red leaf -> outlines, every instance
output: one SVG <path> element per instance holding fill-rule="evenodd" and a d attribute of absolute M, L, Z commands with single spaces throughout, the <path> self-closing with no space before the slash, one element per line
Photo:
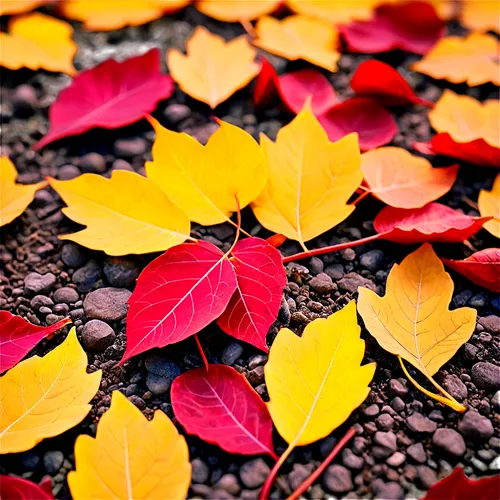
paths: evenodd
<path fill-rule="evenodd" d="M 267 352 L 266 336 L 270 327 L 277 317 L 282 298 L 283 290 L 287 282 L 285 270 L 283 266 L 280 252 L 269 243 L 259 238 L 248 238 L 237 243 L 232 253 L 231 262 L 235 269 L 237 280 L 237 288 L 232 297 L 227 308 L 218 319 L 217 323 L 224 332 Z"/>
<path fill-rule="evenodd" d="M 69 136 L 81 134 L 95 127 L 113 129 L 134 123 L 155 109 L 158 102 L 171 96 L 174 90 L 173 82 L 170 76 L 161 74 L 159 49 L 153 49 L 143 55 L 130 58 L 121 63 L 110 59 L 95 67 L 79 74 L 67 88 L 63 89 L 49 111 L 51 127 L 48 133 L 33 148 L 39 149 L 56 140 Z"/>
<path fill-rule="evenodd" d="M 489 248 L 477 252 L 462 261 L 453 260 L 442 258 L 441 259 L 448 267 L 461 274 L 474 283 L 484 287 L 494 292 L 500 293 L 500 249 L 496 248 Z"/>
<path fill-rule="evenodd" d="M 271 236 L 265 240 L 274 247 L 276 248 L 282 245 L 287 239 L 283 234 L 275 234 Z"/>
<path fill-rule="evenodd" d="M 171 386 L 171 398 L 175 416 L 184 427 L 188 433 L 196 435 L 207 442 L 218 445 L 227 452 L 247 455 L 268 454 L 275 457 L 272 440 L 272 420 L 265 404 L 244 376 L 231 367 L 223 365 L 209 365 L 209 369 L 201 368 L 188 371 L 176 378 Z"/>
<path fill-rule="evenodd" d="M 261 56 L 260 58 L 261 66 L 261 70 L 256 79 L 253 96 L 254 107 L 265 107 L 275 99 L 278 95 L 279 82 L 277 73 L 272 65 L 265 57 Z"/>
<path fill-rule="evenodd" d="M 428 491 L 423 500 L 491 500 L 498 499 L 500 488 L 500 476 L 487 477 L 477 480 L 471 480 L 466 477 L 462 468 L 457 467 L 450 475 L 432 486 Z"/>
<path fill-rule="evenodd" d="M 445 24 L 437 15 L 432 5 L 425 2 L 414 1 L 400 4 L 388 4 L 380 6 L 371 20 L 365 21 L 355 21 L 347 25 L 340 25 L 338 28 L 346 43 L 348 50 L 352 52 L 369 53 L 385 52 L 398 49 L 423 55 L 427 53 L 444 34 L 445 30 Z"/>
<path fill-rule="evenodd" d="M 383 239 L 399 243 L 408 244 L 427 242 L 434 242 L 457 243 L 465 240 L 480 230 L 484 223 L 491 219 L 487 217 L 481 218 L 473 218 L 444 205 L 437 203 L 430 203 L 421 208 L 415 209 L 403 209 L 386 206 L 374 219 L 374 228 L 379 233 L 386 233 Z"/>
<path fill-rule="evenodd" d="M 121 363 L 133 356 L 155 347 L 161 347 L 181 341 L 203 329 L 223 312 L 230 300 L 236 288 L 236 276 L 233 268 L 226 255 L 211 243 L 200 241 L 196 243 L 184 243 L 171 248 L 148 265 L 139 276 L 136 287 L 128 302 L 130 307 L 127 318 L 127 347 Z"/>
<path fill-rule="evenodd" d="M 54 500 L 51 489 L 51 482 L 49 478 L 45 479 L 38 485 L 32 482 L 19 477 L 4 475 L 0 475 L 0 497 L 4 500 Z"/>
<path fill-rule="evenodd" d="M 364 151 L 384 145 L 390 142 L 398 132 L 398 128 L 392 114 L 374 100 L 366 97 L 354 97 L 337 105 L 324 114 L 317 117 L 329 137 L 330 141 L 336 141 L 348 134 L 352 132 L 357 132 L 359 137 L 359 143 L 360 149 Z"/>
<path fill-rule="evenodd" d="M 67 318 L 49 326 L 43 327 L 37 326 L 30 323 L 20 316 L 16 316 L 7 311 L 0 311 L 0 373 L 1 373 L 13 367 L 20 361 L 43 339 L 50 336 L 58 330 L 71 323 L 71 319 Z"/>
<path fill-rule="evenodd" d="M 371 97 L 381 104 L 387 106 L 411 104 L 421 104 L 430 108 L 434 107 L 434 103 L 425 100 L 418 97 L 400 73 L 389 65 L 377 60 L 368 60 L 359 65 L 350 83 L 352 89 L 359 95 Z"/>

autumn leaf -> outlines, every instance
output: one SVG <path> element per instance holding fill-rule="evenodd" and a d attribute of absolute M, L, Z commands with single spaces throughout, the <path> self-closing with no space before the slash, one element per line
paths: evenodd
<path fill-rule="evenodd" d="M 225 101 L 238 90 L 246 86 L 259 72 L 259 65 L 255 62 L 256 50 L 249 44 L 246 36 L 241 36 L 227 42 L 221 37 L 211 33 L 202 26 L 198 26 L 186 44 L 186 55 L 175 49 L 169 49 L 167 56 L 167 63 L 172 77 L 186 94 L 207 104 L 212 108 Z"/>
<path fill-rule="evenodd" d="M 246 206 L 258 196 L 265 186 L 267 175 L 267 170 L 264 156 L 258 144 L 246 131 L 221 120 L 217 120 L 220 126 L 204 147 L 188 134 L 170 131 L 163 127 L 154 119 L 149 116 L 149 120 L 155 130 L 156 136 L 152 151 L 153 161 L 146 163 L 147 177 L 156 183 L 168 196 L 172 201 L 186 213 L 191 220 L 204 225 L 211 225 L 228 221 L 232 213 Z"/>
<path fill-rule="evenodd" d="M 492 220 L 485 223 L 484 228 L 499 239 L 500 237 L 500 175 L 498 175 L 493 184 L 491 191 L 483 190 L 480 191 L 478 199 L 478 206 L 480 214 L 484 217 L 493 217 Z"/>
<path fill-rule="evenodd" d="M 149 422 L 138 408 L 119 391 L 113 391 L 110 409 L 100 418 L 95 438 L 84 434 L 78 437 L 75 444 L 76 471 L 71 471 L 68 475 L 68 484 L 74 500 L 137 499 L 182 499 L 186 497 L 191 480 L 191 466 L 189 462 L 188 447 L 185 440 L 165 413 L 157 409 Z"/>
<path fill-rule="evenodd" d="M 283 0 L 200 0 L 196 2 L 196 9 L 208 16 L 220 21 L 229 22 L 241 22 L 253 20 L 267 14 L 271 13 L 279 7 Z"/>
<path fill-rule="evenodd" d="M 455 182 L 458 172 L 458 165 L 445 168 L 433 168 L 429 161 L 423 158 L 412 155 L 404 149 L 395 147 L 384 147 L 363 154 L 361 166 L 364 175 L 364 179 L 370 191 L 379 199 L 388 205 L 399 208 L 419 208 L 447 193 Z"/>
<path fill-rule="evenodd" d="M 424 390 L 426 395 L 434 398 L 458 411 L 465 411 L 464 407 L 436 383 L 432 377 L 457 351 L 471 336 L 475 328 L 477 312 L 473 309 L 463 307 L 450 311 L 448 307 L 453 294 L 453 281 L 434 252 L 430 244 L 426 243 L 417 250 L 405 258 L 400 265 L 395 264 L 389 274 L 386 287 L 386 295 L 382 298 L 372 291 L 363 287 L 359 288 L 358 310 L 368 330 L 385 350 L 399 357 L 403 366 L 402 357 L 423 374 L 444 396 L 439 396 Z"/>
<path fill-rule="evenodd" d="M 360 185 L 362 178 L 360 167 L 360 155 L 356 136 L 352 134 L 334 143 L 330 143 L 325 132 L 307 105 L 291 123 L 279 130 L 275 144 L 264 135 L 261 135 L 261 145 L 268 164 L 268 181 L 264 190 L 252 204 L 253 211 L 261 224 L 268 229 L 297 241 L 305 248 L 305 242 L 321 234 L 342 221 L 354 210 L 354 206 L 346 203 Z"/>
<path fill-rule="evenodd" d="M 266 16 L 261 17 L 258 21 L 255 30 L 257 38 L 251 42 L 262 49 L 292 61 L 302 59 L 333 72 L 337 71 L 337 62 L 340 58 L 340 53 L 337 49 L 338 37 L 336 29 L 330 23 L 300 15 L 293 15 L 281 20 Z"/>
<path fill-rule="evenodd" d="M 208 443 L 215 444 L 230 453 L 249 455 L 268 454 L 275 458 L 272 439 L 273 425 L 266 405 L 244 376 L 231 367 L 212 363 L 208 368 L 200 368 L 187 371 L 174 380 L 171 390 L 171 399 L 175 416 L 188 433 L 196 435 Z"/>
<path fill-rule="evenodd" d="M 51 479 L 47 476 L 42 481 L 40 485 L 19 477 L 4 475 L 0 475 L 0 498 L 7 500 L 55 500 L 52 491 Z"/>
<path fill-rule="evenodd" d="M 95 67 L 79 74 L 68 87 L 62 90 L 49 111 L 49 118 L 51 125 L 49 132 L 34 146 L 35 151 L 56 140 L 69 136 L 81 134 L 95 127 L 113 129 L 134 123 L 155 109 L 158 102 L 171 96 L 174 90 L 172 79 L 167 75 L 162 75 L 160 69 L 160 53 L 158 49 L 153 49 L 146 53 L 120 62 L 110 59 Z"/>
<path fill-rule="evenodd" d="M 15 167 L 11 161 L 7 156 L 0 156 L 0 227 L 12 222 L 17 217 L 22 214 L 29 204 L 33 201 L 36 191 L 46 186 L 47 182 L 43 181 L 35 184 L 28 185 L 16 184 L 17 172 Z"/>
<path fill-rule="evenodd" d="M 459 17 L 461 24 L 471 31 L 480 31 L 484 32 L 489 31 L 494 31 L 498 33 L 500 30 L 499 6 L 497 0 L 483 0 L 479 1 L 475 0 L 462 0 L 460 3 L 460 13 Z"/>
<path fill-rule="evenodd" d="M 186 215 L 170 201 L 166 194 L 152 181 L 134 172 L 115 170 L 109 179 L 96 174 L 85 174 L 68 181 L 49 179 L 50 185 L 61 197 L 68 206 L 62 212 L 74 221 L 87 226 L 79 232 L 60 236 L 60 239 L 70 240 L 94 250 L 101 250 L 113 256 L 148 253 L 165 250 L 184 241 L 189 238 L 190 224 Z"/>
<path fill-rule="evenodd" d="M 29 12 L 43 5 L 53 3 L 55 0 L 25 0 L 21 1 L 17 0 L 3 0 L 0 4 L 0 16 L 18 14 Z"/>
<path fill-rule="evenodd" d="M 490 82 L 500 86 L 500 67 L 498 59 L 500 48 L 497 38 L 490 35 L 478 33 L 472 33 L 466 38 L 454 36 L 442 38 L 422 60 L 416 62 L 411 66 L 412 70 L 420 72 L 437 79 L 444 79 L 453 83 L 460 83 L 465 82 L 470 86 L 475 86 Z"/>
<path fill-rule="evenodd" d="M 77 340 L 76 331 L 73 327 L 64 342 L 42 358 L 35 356 L 21 362 L 0 378 L 0 392 L 2 396 L 0 403 L 0 454 L 25 451 L 30 449 L 43 439 L 59 435 L 81 422 L 91 408 L 89 402 L 97 392 L 101 378 L 101 370 L 87 375 L 87 357 Z"/>

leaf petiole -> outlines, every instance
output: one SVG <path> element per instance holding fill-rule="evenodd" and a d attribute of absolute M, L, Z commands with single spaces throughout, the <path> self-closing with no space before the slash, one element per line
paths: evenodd
<path fill-rule="evenodd" d="M 269 500 L 270 491 L 279 470 L 282 464 L 284 463 L 295 447 L 297 441 L 300 436 L 298 436 L 287 448 L 284 452 L 279 458 L 273 467 L 263 486 L 261 491 L 259 495 L 259 500 Z"/>
<path fill-rule="evenodd" d="M 194 337 L 199 351 L 205 367 L 208 372 L 209 369 L 209 363 L 206 356 L 198 336 L 199 335 L 195 334 Z"/>

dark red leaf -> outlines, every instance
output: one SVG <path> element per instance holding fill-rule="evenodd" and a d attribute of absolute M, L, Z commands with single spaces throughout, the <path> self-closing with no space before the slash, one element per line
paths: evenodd
<path fill-rule="evenodd" d="M 267 352 L 266 336 L 272 323 L 276 320 L 282 298 L 283 290 L 287 282 L 285 270 L 283 266 L 280 252 L 269 243 L 259 238 L 248 238 L 237 243 L 232 253 L 231 262 L 235 269 L 237 280 L 237 288 L 227 308 L 217 320 L 218 325 L 228 334 Z"/>
<path fill-rule="evenodd" d="M 477 252 L 462 261 L 452 260 L 444 258 L 441 259 L 448 267 L 461 274 L 474 283 L 484 287 L 496 293 L 500 293 L 500 249 L 496 248 L 489 248 Z"/>
<path fill-rule="evenodd" d="M 431 4 L 424 2 L 415 1 L 398 4 L 388 4 L 382 5 L 377 9 L 373 18 L 367 21 L 355 21 L 347 25 L 340 25 L 339 30 L 346 43 L 348 50 L 352 52 L 369 53 L 379 53 L 398 49 L 423 55 L 427 53 L 433 46 L 445 33 L 445 24 L 437 15 Z"/>
<path fill-rule="evenodd" d="M 188 371 L 176 378 L 171 386 L 171 398 L 175 416 L 189 434 L 193 434 L 210 443 L 218 445 L 227 452 L 248 455 L 269 454 L 275 457 L 272 440 L 272 420 L 265 404 L 244 376 L 231 367 L 223 365 L 209 365 L 209 369 L 201 368 Z"/>
<path fill-rule="evenodd" d="M 139 276 L 136 287 L 128 302 L 130 307 L 127 318 L 127 347 L 121 363 L 133 356 L 155 347 L 161 347 L 181 341 L 201 330 L 214 320 L 224 311 L 236 288 L 236 276 L 233 268 L 226 255 L 211 243 L 200 241 L 196 243 L 184 243 L 171 248 L 148 265 Z"/>
<path fill-rule="evenodd" d="M 265 57 L 261 56 L 260 58 L 261 64 L 261 69 L 256 79 L 253 96 L 254 107 L 264 107 L 266 106 L 278 97 L 278 91 L 279 83 L 278 76 L 273 66 Z"/>
<path fill-rule="evenodd" d="M 71 319 L 67 318 L 49 326 L 42 327 L 31 324 L 22 317 L 13 315 L 7 311 L 0 311 L 0 373 L 1 373 L 13 367 L 20 361 L 43 339 L 50 336 L 58 330 L 71 323 Z"/>
<path fill-rule="evenodd" d="M 161 74 L 160 53 L 159 49 L 153 49 L 142 55 L 130 58 L 120 63 L 111 59 L 76 76 L 70 86 L 61 91 L 57 99 L 49 110 L 50 130 L 33 148 L 39 149 L 56 140 L 69 136 L 81 134 L 95 127 L 110 129 L 118 128 L 136 122 L 155 109 L 158 102 L 171 96 L 174 90 L 173 82 L 170 76 Z"/>
<path fill-rule="evenodd" d="M 51 488 L 51 481 L 49 478 L 45 479 L 38 485 L 25 479 L 19 477 L 4 475 L 0 475 L 0 498 L 3 500 L 54 500 Z"/>

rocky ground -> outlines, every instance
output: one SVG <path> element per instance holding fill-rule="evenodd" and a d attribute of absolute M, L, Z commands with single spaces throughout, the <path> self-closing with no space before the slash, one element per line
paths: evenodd
<path fill-rule="evenodd" d="M 170 383 L 179 373 L 202 364 L 193 339 L 136 358 L 119 367 L 117 363 L 124 353 L 126 302 L 142 269 L 155 255 L 115 258 L 58 240 L 57 235 L 78 230 L 60 211 L 64 204 L 49 187 L 37 193 L 35 200 L 23 216 L 1 230 L 0 308 L 22 315 L 35 324 L 52 323 L 70 315 L 89 358 L 90 371 L 103 369 L 103 379 L 91 413 L 80 425 L 58 437 L 45 440 L 31 451 L 1 457 L 0 472 L 21 475 L 36 481 L 50 474 L 56 498 L 70 498 L 65 476 L 74 466 L 73 446 L 77 434 L 95 432 L 97 419 L 109 408 L 112 390 L 121 390 L 149 418 L 158 407 L 173 418 L 169 394 Z M 493 294 L 454 274 L 455 290 L 452 308 L 466 305 L 478 309 L 478 324 L 472 338 L 435 377 L 456 398 L 470 408 L 463 416 L 429 399 L 407 383 L 395 357 L 384 352 L 364 329 L 362 334 L 367 346 L 365 362 L 376 361 L 378 365 L 370 397 L 348 422 L 355 425 L 357 434 L 309 493 L 310 498 L 416 498 L 458 464 L 473 478 L 500 471 L 500 304 Z M 144 161 L 150 159 L 153 133 L 146 121 L 115 131 L 95 131 L 54 144 L 36 153 L 30 148 L 48 128 L 47 113 L 59 90 L 70 81 L 66 76 L 41 72 L 3 70 L 0 115 L 2 138 L 1 153 L 10 155 L 20 173 L 19 182 L 33 183 L 48 175 L 68 180 L 88 171 L 108 176 L 115 168 L 143 172 Z M 298 333 L 312 319 L 330 314 L 357 297 L 357 286 L 367 286 L 383 295 L 388 271 L 414 248 L 380 241 L 368 245 L 287 265 L 288 284 L 278 319 L 269 336 L 270 341 L 281 326 L 288 326 Z M 80 48 L 76 61 L 77 69 L 87 68 L 113 55 L 121 59 L 155 46 L 182 48 L 195 25 L 204 23 L 211 31 L 230 37 L 244 32 L 239 26 L 214 22 L 190 8 L 176 17 L 110 33 L 84 33 L 78 28 L 75 36 Z M 233 456 L 192 436 L 187 436 L 193 468 L 193 480 L 189 497 L 213 499 L 255 499 L 272 465 L 269 458 Z M 199 335 L 211 362 L 225 363 L 244 373 L 260 395 L 267 398 L 263 369 L 267 357 L 248 344 L 239 343 L 212 326 Z M 216 115 L 249 131 L 256 139 L 261 131 L 273 138 L 278 130 L 292 118 L 290 114 L 276 108 L 255 111 L 247 88 L 216 109 Z M 178 92 L 154 113 L 162 123 L 205 142 L 215 128 L 209 108 Z M 317 444 L 297 449 L 282 471 L 272 498 L 284 498 L 319 464 L 346 430 L 345 426 Z M 473 207 L 481 188 L 490 188 L 496 171 L 463 165 L 455 187 L 442 201 L 471 215 L 478 215 Z M 310 248 L 356 239 L 373 234 L 372 221 L 382 204 L 366 198 L 346 222 L 311 243 Z M 423 107 L 397 110 L 401 131 L 392 144 L 408 148 L 415 141 L 427 141 L 432 133 Z M 431 80 L 406 70 L 415 57 L 396 53 L 380 57 L 403 73 L 421 97 L 436 101 L 443 89 Z M 490 234 L 483 230 L 466 245 L 436 245 L 437 254 L 453 258 L 464 258 L 472 251 L 499 245 Z M 350 95 L 349 79 L 356 66 L 369 56 L 342 56 L 339 73 L 328 76 L 342 99 Z M 193 233 L 223 248 L 230 246 L 235 231 L 229 224 L 207 228 L 195 227 Z M 453 90 L 479 98 L 496 97 L 492 87 L 453 86 Z M 268 237 L 247 208 L 243 213 L 243 226 L 257 236 Z M 297 69 L 303 65 L 270 57 L 280 72 Z M 42 355 L 62 341 L 63 335 L 42 343 L 35 352 Z M 284 255 L 300 251 L 296 243 L 286 243 L 282 249 Z M 276 433 L 277 453 L 284 451 L 284 443 Z M 450 159 L 438 159 L 434 165 L 451 165 Z"/>

